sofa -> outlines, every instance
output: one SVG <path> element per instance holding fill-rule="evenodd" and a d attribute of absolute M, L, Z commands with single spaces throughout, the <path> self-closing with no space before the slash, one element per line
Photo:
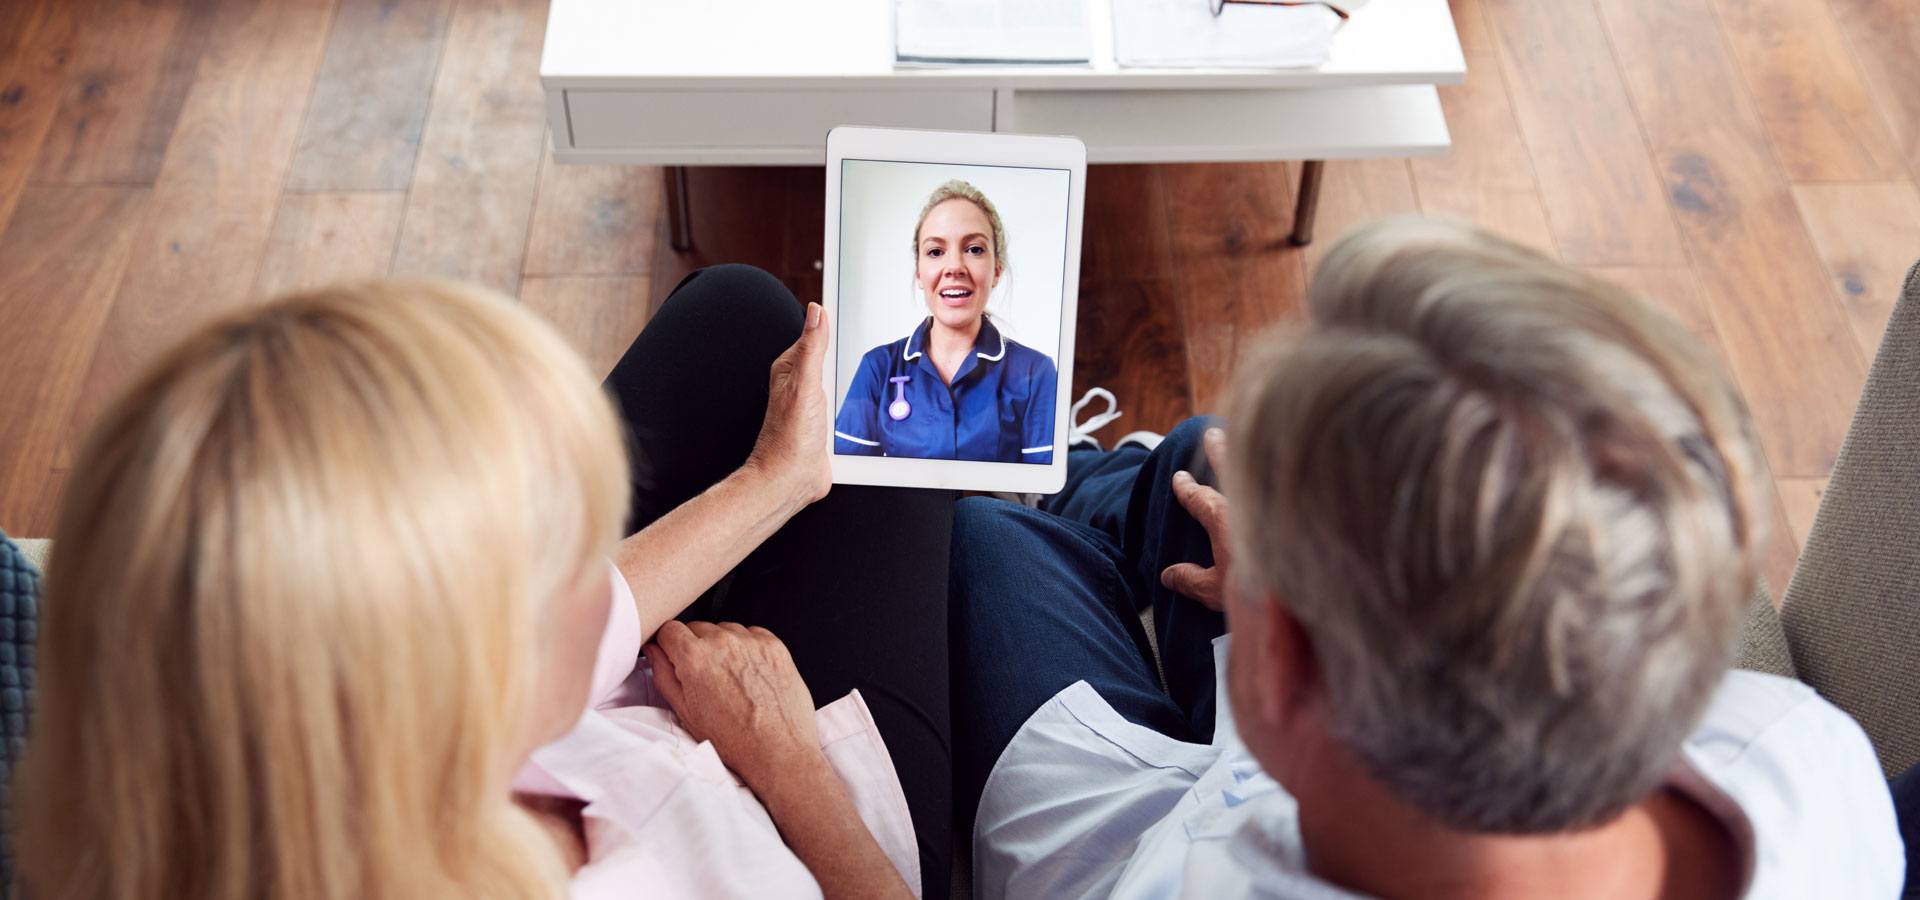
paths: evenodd
<path fill-rule="evenodd" d="M 1870 738 L 1889 778 L 1920 762 L 1920 618 L 1920 264 L 1908 272 L 1800 559 L 1777 607 L 1765 586 L 1754 596 L 1741 638 L 1738 666 L 1800 679 L 1858 720 Z M 967 840 L 956 840 L 956 896 L 965 896 Z M 46 540 L 21 540 L 21 551 L 43 569 L 49 548 Z"/>

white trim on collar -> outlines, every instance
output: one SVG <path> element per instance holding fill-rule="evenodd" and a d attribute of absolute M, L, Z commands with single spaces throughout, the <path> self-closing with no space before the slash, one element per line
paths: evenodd
<path fill-rule="evenodd" d="M 998 350 L 995 354 L 989 355 L 980 351 L 976 351 L 976 355 L 979 359 L 987 361 L 999 361 L 1004 358 L 1006 351 L 1006 340 L 1003 333 L 995 326 L 994 330 L 1000 342 Z M 909 336 L 903 361 L 911 361 L 924 356 L 923 352 L 914 350 L 912 341 L 920 332 L 921 328 L 917 327 Z M 992 323 L 991 319 L 983 314 L 983 327 Z M 930 328 L 931 317 L 922 324 Z"/>
<path fill-rule="evenodd" d="M 852 436 L 840 431 L 835 430 L 834 434 L 838 437 L 861 445 L 875 447 L 880 446 L 880 442 Z"/>
<path fill-rule="evenodd" d="M 996 335 L 1000 338 L 1000 344 L 998 352 L 994 355 L 989 356 L 983 352 L 976 352 L 977 357 L 982 360 L 989 361 L 999 361 L 1005 356 L 1006 350 L 1006 342 L 1004 334 L 995 326 Z M 983 320 L 983 327 L 990 322 Z"/>

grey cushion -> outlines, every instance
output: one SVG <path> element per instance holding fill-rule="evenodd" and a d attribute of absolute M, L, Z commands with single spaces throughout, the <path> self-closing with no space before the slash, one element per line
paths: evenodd
<path fill-rule="evenodd" d="M 1736 665 L 1740 668 L 1797 679 L 1798 674 L 1777 612 L 1771 596 L 1763 586 L 1752 599 L 1741 636 Z"/>
<path fill-rule="evenodd" d="M 1891 316 L 1850 429 L 1836 461 L 1823 500 L 1784 599 L 1781 618 L 1799 677 L 1861 722 L 1875 746 L 1884 770 L 1892 776 L 1920 761 L 1920 711 L 1914 690 L 1920 686 L 1920 266 L 1914 267 Z"/>
<path fill-rule="evenodd" d="M 33 669 L 40 585 L 39 569 L 0 531 L 0 826 L 11 822 L 10 784 L 25 743 L 33 684 Z M 0 831 L 0 897 L 11 896 L 13 863 L 10 828 Z"/>

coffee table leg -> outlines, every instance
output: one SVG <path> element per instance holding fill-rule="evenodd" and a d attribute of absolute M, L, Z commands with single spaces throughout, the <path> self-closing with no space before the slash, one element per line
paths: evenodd
<path fill-rule="evenodd" d="M 1318 159 L 1303 162 L 1290 242 L 1295 246 L 1305 246 L 1311 242 L 1324 163 Z"/>
<path fill-rule="evenodd" d="M 675 252 L 685 252 L 692 249 L 692 240 L 686 170 L 685 166 L 668 166 L 664 170 L 670 245 Z"/>

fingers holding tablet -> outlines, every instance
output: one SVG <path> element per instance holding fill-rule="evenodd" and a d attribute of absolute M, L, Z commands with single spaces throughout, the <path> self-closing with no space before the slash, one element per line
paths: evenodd
<path fill-rule="evenodd" d="M 828 456 L 815 436 L 827 426 L 829 400 L 824 383 L 823 362 L 831 344 L 831 328 L 825 311 L 821 304 L 809 303 L 802 332 L 791 347 L 776 358 L 770 369 L 768 406 L 761 430 L 748 464 L 762 467 L 779 483 L 787 486 L 802 505 L 819 499 L 827 493 L 833 479 Z"/>

